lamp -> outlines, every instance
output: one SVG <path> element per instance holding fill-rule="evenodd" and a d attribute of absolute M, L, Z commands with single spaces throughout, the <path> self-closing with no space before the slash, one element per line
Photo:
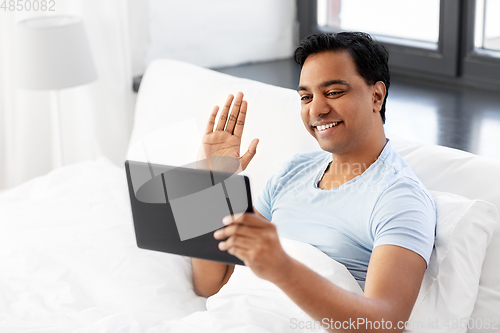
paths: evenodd
<path fill-rule="evenodd" d="M 53 142 L 54 148 L 53 161 L 54 167 L 63 166 L 62 145 L 59 104 L 59 90 L 89 83 L 97 79 L 97 75 L 89 46 L 82 19 L 74 16 L 48 16 L 28 19 L 19 22 L 17 26 L 17 53 L 16 62 L 17 86 L 22 89 L 51 90 L 51 114 L 53 130 Z"/>

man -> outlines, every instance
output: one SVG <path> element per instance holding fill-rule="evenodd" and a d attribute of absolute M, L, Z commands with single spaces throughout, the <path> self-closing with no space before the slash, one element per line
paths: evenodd
<path fill-rule="evenodd" d="M 325 318 L 342 322 L 360 318 L 373 322 L 391 321 L 391 332 L 402 332 L 404 327 L 399 324 L 408 320 L 417 296 L 433 248 L 436 219 L 435 205 L 430 195 L 402 158 L 392 148 L 384 133 L 385 105 L 389 86 L 388 55 L 385 49 L 364 33 L 339 33 L 334 35 L 321 34 L 305 38 L 295 53 L 295 59 L 302 68 L 298 90 L 302 103 L 301 116 L 306 129 L 318 142 L 323 151 L 298 154 L 270 179 L 255 204 L 255 214 L 247 213 L 234 221 L 228 216 L 223 221 L 227 226 L 213 233 L 216 239 L 227 239 L 219 244 L 220 250 L 225 250 L 241 259 L 258 276 L 274 283 L 315 320 L 321 321 Z M 239 159 L 243 171 L 256 153 L 257 140 L 252 141 L 248 151 L 240 158 L 240 143 L 247 107 L 240 92 L 228 117 L 233 97 L 229 95 L 214 131 L 218 107 L 214 108 L 209 120 L 202 145 L 207 156 L 229 156 Z M 335 285 L 286 254 L 280 244 L 276 228 L 280 228 L 280 236 L 310 243 L 346 266 L 364 290 L 364 296 L 355 295 Z M 207 297 L 214 294 L 229 280 L 235 266 L 193 259 L 193 278 L 196 293 Z M 370 332 L 369 327 L 361 327 L 361 331 Z M 305 190 L 297 191 L 297 183 Z"/>

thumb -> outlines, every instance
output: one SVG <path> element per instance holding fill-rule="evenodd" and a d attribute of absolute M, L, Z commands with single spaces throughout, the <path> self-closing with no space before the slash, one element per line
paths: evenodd
<path fill-rule="evenodd" d="M 252 160 L 256 153 L 256 149 L 259 142 L 259 139 L 254 139 L 250 144 L 248 149 L 247 151 L 240 159 L 242 170 L 242 171 L 245 170 L 251 160 Z"/>

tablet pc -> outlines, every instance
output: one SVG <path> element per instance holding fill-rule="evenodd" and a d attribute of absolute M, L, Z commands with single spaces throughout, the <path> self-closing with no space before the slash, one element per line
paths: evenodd
<path fill-rule="evenodd" d="M 236 174 L 157 164 L 126 160 L 125 166 L 135 233 L 137 244 L 139 248 L 158 251 L 226 263 L 244 265 L 243 261 L 225 251 L 219 250 L 218 243 L 222 240 L 216 240 L 213 236 L 214 231 L 225 226 L 222 222 L 223 216 L 232 215 L 236 218 L 245 212 L 253 212 L 251 198 L 250 185 L 248 177 Z"/>

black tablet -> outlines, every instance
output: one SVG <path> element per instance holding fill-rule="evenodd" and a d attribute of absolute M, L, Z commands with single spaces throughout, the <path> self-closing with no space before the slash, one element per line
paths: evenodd
<path fill-rule="evenodd" d="M 225 251 L 219 250 L 218 243 L 222 240 L 216 240 L 213 236 L 214 231 L 224 226 L 222 218 L 228 215 L 232 215 L 236 218 L 245 212 L 253 212 L 251 198 L 250 185 L 248 177 L 237 174 L 199 170 L 192 168 L 163 165 L 126 160 L 125 166 L 136 238 L 138 247 L 151 250 L 216 261 L 229 264 L 237 264 L 244 265 L 243 261 Z"/>

